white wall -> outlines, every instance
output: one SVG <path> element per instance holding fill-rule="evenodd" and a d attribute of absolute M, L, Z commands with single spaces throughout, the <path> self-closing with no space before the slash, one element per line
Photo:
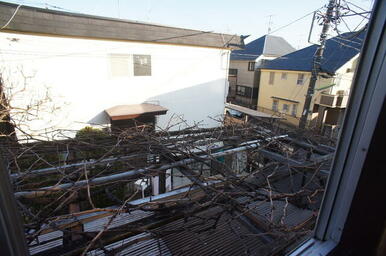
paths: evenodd
<path fill-rule="evenodd" d="M 159 117 L 157 125 L 164 129 L 173 115 L 179 116 L 188 121 L 189 125 L 199 121 L 204 127 L 212 127 L 219 124 L 208 117 L 218 117 L 223 113 L 227 82 L 227 74 L 229 59 L 229 51 L 221 49 L 114 41 L 79 39 L 0 33 L 0 61 L 1 71 L 7 87 L 12 87 L 14 97 L 12 103 L 14 107 L 22 107 L 41 99 L 48 92 L 52 101 L 45 104 L 48 108 L 39 110 L 38 118 L 23 119 L 21 123 L 25 129 L 37 132 L 43 128 L 64 129 L 78 129 L 85 126 L 89 123 L 101 123 L 105 118 L 102 110 L 121 104 L 137 104 L 149 101 L 158 103 L 169 109 L 168 114 Z M 110 54 L 151 54 L 152 70 L 152 75 L 140 77 L 131 75 L 124 77 L 112 77 L 110 66 Z M 22 78 L 21 73 L 28 77 L 25 84 Z"/>

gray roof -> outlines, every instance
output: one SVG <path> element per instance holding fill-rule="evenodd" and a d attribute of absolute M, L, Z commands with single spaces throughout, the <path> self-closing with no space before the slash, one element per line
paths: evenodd
<path fill-rule="evenodd" d="M 270 35 L 266 35 L 256 39 L 245 45 L 245 49 L 241 50 L 236 50 L 232 52 L 231 56 L 231 60 L 254 60 L 261 55 L 268 56 L 278 57 L 295 51 L 295 50 L 284 38 Z"/>
<path fill-rule="evenodd" d="M 5 32 L 15 32 L 76 37 L 135 41 L 160 43 L 186 45 L 195 46 L 239 49 L 244 46 L 242 37 L 232 35 L 224 34 L 166 26 L 155 24 L 96 16 L 58 11 L 27 6 L 22 5 L 17 11 L 18 5 L 4 2 L 0 2 L 0 27 L 5 26 L 9 21 L 11 22 L 0 31 Z"/>

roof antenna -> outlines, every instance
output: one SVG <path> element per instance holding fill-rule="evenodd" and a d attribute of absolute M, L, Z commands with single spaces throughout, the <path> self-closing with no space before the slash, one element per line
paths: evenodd
<path fill-rule="evenodd" d="M 270 34 L 271 32 L 271 27 L 273 24 L 272 17 L 275 16 L 271 14 L 271 15 L 266 16 L 269 17 L 268 28 L 268 33 L 266 34 Z"/>
<path fill-rule="evenodd" d="M 119 20 L 121 16 L 120 13 L 120 2 L 121 1 L 117 0 L 117 6 L 118 16 Z"/>

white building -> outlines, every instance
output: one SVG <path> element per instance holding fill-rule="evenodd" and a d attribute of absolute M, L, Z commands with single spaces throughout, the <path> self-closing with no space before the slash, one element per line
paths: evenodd
<path fill-rule="evenodd" d="M 186 125 L 198 123 L 205 127 L 213 127 L 219 124 L 211 118 L 218 118 L 223 114 L 226 95 L 228 88 L 227 80 L 230 50 L 243 44 L 241 37 L 164 26 L 160 25 L 121 20 L 28 7 L 5 3 L 0 3 L 0 24 L 6 25 L 0 32 L 0 58 L 1 74 L 13 108 L 20 109 L 30 108 L 35 116 L 26 117 L 14 111 L 12 115 L 22 128 L 36 134 L 45 129 L 54 130 L 58 129 L 75 130 L 91 125 L 108 125 L 111 120 L 105 110 L 121 105 L 149 103 L 167 108 L 167 114 L 157 117 L 156 126 L 162 129 L 169 127 L 176 130 L 179 126 L 172 126 L 186 119 Z M 31 106 L 42 104 L 38 112 L 33 112 Z"/>

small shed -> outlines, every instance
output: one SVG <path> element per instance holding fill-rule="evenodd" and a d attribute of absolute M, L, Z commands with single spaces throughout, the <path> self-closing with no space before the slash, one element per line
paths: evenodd
<path fill-rule="evenodd" d="M 129 128 L 140 126 L 146 126 L 154 128 L 156 124 L 156 116 L 163 115 L 167 113 L 168 109 L 158 105 L 146 103 L 130 105 L 118 105 L 105 110 L 110 120 L 112 131 L 119 131 L 124 129 Z"/>

